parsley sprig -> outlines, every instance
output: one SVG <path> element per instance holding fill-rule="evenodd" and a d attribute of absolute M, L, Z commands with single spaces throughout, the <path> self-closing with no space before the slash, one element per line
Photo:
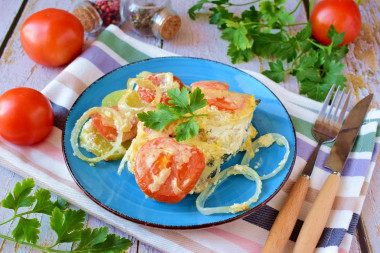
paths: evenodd
<path fill-rule="evenodd" d="M 78 210 L 68 209 L 66 201 L 62 199 L 58 199 L 54 203 L 51 199 L 51 194 L 48 190 L 40 188 L 36 190 L 34 194 L 32 192 L 35 186 L 34 180 L 30 178 L 14 185 L 13 193 L 9 192 L 5 199 L 0 203 L 2 207 L 14 210 L 13 216 L 9 219 L 0 223 L 2 225 L 12 222 L 18 219 L 18 223 L 11 233 L 13 237 L 0 234 L 1 238 L 38 249 L 44 252 L 69 252 L 54 248 L 61 243 L 74 243 L 71 252 L 121 252 L 131 246 L 131 240 L 117 236 L 114 234 L 108 234 L 108 228 L 105 227 L 93 229 L 89 228 L 84 229 L 85 213 L 83 210 Z M 37 244 L 40 232 L 39 228 L 41 224 L 37 218 L 29 218 L 29 214 L 44 214 L 50 216 L 50 226 L 56 235 L 56 242 L 46 247 L 45 243 Z M 28 211 L 21 212 L 18 210 L 28 208 Z"/>
<path fill-rule="evenodd" d="M 234 4 L 226 0 L 200 0 L 187 11 L 192 20 L 196 18 L 196 13 L 200 11 L 205 4 L 211 4 L 209 22 L 215 25 L 222 31 L 221 38 L 229 42 L 227 53 L 231 58 L 231 63 L 237 63 L 243 61 L 248 62 L 256 55 L 270 60 L 268 69 L 262 73 L 276 82 L 283 82 L 288 74 L 295 76 L 300 85 L 300 93 L 318 101 L 324 100 L 332 84 L 345 86 L 346 77 L 341 73 L 346 66 L 340 62 L 348 52 L 348 46 L 339 46 L 343 41 L 344 33 L 337 33 L 333 26 L 328 32 L 328 36 L 333 42 L 328 46 L 324 46 L 311 38 L 311 23 L 295 23 L 292 15 L 299 7 L 302 1 L 300 0 L 294 10 L 287 12 L 284 5 L 287 0 L 258 0 L 243 4 Z M 234 6 L 243 6 L 250 5 L 250 7 L 237 16 L 227 8 Z M 288 31 L 290 26 L 304 26 L 302 30 L 293 35 Z M 258 10 L 253 4 L 259 2 Z"/>
<path fill-rule="evenodd" d="M 175 137 L 177 141 L 181 141 L 186 140 L 197 135 L 199 130 L 199 126 L 193 118 L 198 117 L 207 116 L 207 114 L 196 114 L 195 111 L 204 107 L 207 105 L 207 101 L 204 97 L 204 95 L 198 87 L 191 94 L 188 89 L 183 87 L 180 91 L 180 88 L 168 89 L 167 94 L 170 99 L 168 102 L 172 105 L 160 103 L 156 105 L 157 109 L 158 110 L 145 112 L 137 114 L 140 121 L 144 122 L 144 126 L 159 131 L 161 131 L 170 123 L 177 120 L 185 120 L 176 126 L 175 132 L 176 136 Z"/>

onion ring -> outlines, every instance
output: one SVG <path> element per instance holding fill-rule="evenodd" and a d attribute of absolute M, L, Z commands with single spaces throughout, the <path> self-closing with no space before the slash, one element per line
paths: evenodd
<path fill-rule="evenodd" d="M 260 180 L 265 180 L 270 178 L 276 175 L 284 166 L 288 158 L 290 151 L 289 144 L 285 137 L 279 134 L 275 133 L 268 133 L 268 134 L 261 136 L 256 140 L 252 143 L 251 147 L 247 150 L 242 160 L 241 165 L 245 165 L 249 166 L 251 160 L 254 156 L 255 153 L 258 152 L 259 148 L 263 147 L 267 147 L 271 146 L 275 141 L 277 143 L 276 144 L 281 146 L 285 146 L 286 150 L 286 151 L 283 158 L 279 163 L 277 167 L 270 173 L 266 175 L 260 176 Z M 272 139 L 270 143 L 264 143 L 262 140 L 265 138 L 269 138 L 267 137 L 272 137 Z"/>
<path fill-rule="evenodd" d="M 115 109 L 106 107 L 93 107 L 86 111 L 77 121 L 71 133 L 70 142 L 72 147 L 74 151 L 74 155 L 83 160 L 89 162 L 98 162 L 104 160 L 115 152 L 120 146 L 122 142 L 123 133 L 121 129 L 123 124 L 122 123 L 122 119 L 118 112 Z M 78 138 L 82 127 L 90 117 L 94 113 L 99 113 L 106 116 L 106 113 L 110 113 L 114 121 L 117 131 L 117 137 L 115 142 L 110 142 L 112 149 L 100 156 L 94 157 L 92 158 L 84 156 L 79 149 Z"/>
<path fill-rule="evenodd" d="M 219 178 L 215 183 L 209 184 L 205 190 L 200 193 L 196 200 L 196 206 L 199 212 L 205 215 L 208 215 L 218 213 L 236 213 L 250 208 L 249 205 L 257 201 L 261 192 L 262 184 L 260 177 L 256 171 L 246 165 L 236 165 L 228 168 L 224 170 L 219 174 Z M 248 179 L 256 182 L 256 190 L 254 195 L 246 201 L 240 204 L 236 203 L 230 206 L 211 207 L 209 208 L 204 207 L 205 203 L 208 198 L 214 191 L 217 185 L 225 181 L 230 175 L 242 174 Z"/>

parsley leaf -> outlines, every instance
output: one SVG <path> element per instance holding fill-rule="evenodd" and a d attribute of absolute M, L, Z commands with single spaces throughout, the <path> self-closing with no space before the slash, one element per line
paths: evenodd
<path fill-rule="evenodd" d="M 345 67 L 343 63 L 333 61 L 328 64 L 326 74 L 324 78 L 324 82 L 329 83 L 334 83 L 337 85 L 344 86 L 344 83 L 346 80 L 345 76 L 339 74 L 344 68 Z"/>
<path fill-rule="evenodd" d="M 140 121 L 144 122 L 144 126 L 156 130 L 161 131 L 170 123 L 181 118 L 172 112 L 170 108 L 167 104 L 157 104 L 156 106 L 158 110 L 156 111 L 150 111 L 142 113 L 137 114 L 138 117 Z"/>
<path fill-rule="evenodd" d="M 36 200 L 37 200 L 35 205 L 33 209 L 31 210 L 35 213 L 43 213 L 49 215 L 51 215 L 52 211 L 56 207 L 62 210 L 66 208 L 67 207 L 67 203 L 63 199 L 59 199 L 53 203 L 51 200 L 51 194 L 48 190 L 40 188 L 35 192 Z"/>
<path fill-rule="evenodd" d="M 9 223 L 18 219 L 18 222 L 12 232 L 12 237 L 0 234 L 0 238 L 5 238 L 10 241 L 14 242 L 38 249 L 44 252 L 68 252 L 53 248 L 60 243 L 75 243 L 70 252 L 107 252 L 111 253 L 122 252 L 131 246 L 131 241 L 113 234 L 108 234 L 108 227 L 93 229 L 83 229 L 85 215 L 84 211 L 67 209 L 67 202 L 59 197 L 54 203 L 51 199 L 51 194 L 48 190 L 42 189 L 37 189 L 33 195 L 32 193 L 35 186 L 33 179 L 24 179 L 21 183 L 17 183 L 13 190 L 13 194 L 9 193 L 6 198 L 2 200 L 2 206 L 8 208 L 15 210 L 13 217 L 0 223 L 2 225 Z M 40 232 L 39 228 L 41 225 L 37 218 L 27 218 L 25 216 L 30 214 L 42 214 L 50 216 L 50 225 L 52 230 L 56 232 L 57 236 L 56 242 L 52 245 L 48 246 L 44 243 L 40 245 L 38 243 Z M 28 207 L 29 211 L 21 212 L 17 212 L 20 207 Z"/>
<path fill-rule="evenodd" d="M 194 20 L 195 20 L 196 16 L 196 12 L 201 10 L 202 9 L 204 4 L 210 2 L 207 0 L 201 0 L 199 1 L 193 6 L 188 10 L 189 17 Z"/>
<path fill-rule="evenodd" d="M 165 105 L 170 109 L 171 112 L 177 116 L 177 117 L 187 113 L 192 113 L 191 109 L 189 106 L 188 95 L 189 97 L 189 92 L 186 88 L 182 88 L 180 91 L 177 87 L 177 89 L 171 89 L 167 91 L 168 97 L 171 99 L 168 101 L 172 106 Z"/>
<path fill-rule="evenodd" d="M 194 118 L 204 116 L 203 114 L 195 114 L 195 111 L 207 106 L 207 101 L 204 97 L 204 95 L 198 87 L 191 93 L 185 88 L 180 89 L 176 88 L 167 90 L 170 105 L 158 103 L 156 106 L 158 110 L 145 112 L 137 114 L 140 121 L 144 122 L 144 126 L 161 132 L 167 125 L 177 120 L 185 120 L 177 125 L 175 132 L 176 132 L 176 141 L 182 141 L 198 135 L 199 127 Z"/>
<path fill-rule="evenodd" d="M 176 139 L 177 141 L 181 141 L 186 140 L 197 135 L 199 130 L 199 126 L 198 125 L 194 119 L 190 119 L 190 120 L 180 123 L 176 128 L 175 132 L 176 134 Z"/>
<path fill-rule="evenodd" d="M 234 15 L 233 13 L 228 11 L 225 7 L 221 6 L 218 6 L 214 8 L 210 8 L 210 12 L 211 10 L 213 14 L 210 15 L 210 19 L 209 23 L 217 25 L 220 28 L 225 28 L 227 19 L 228 20 L 232 20 L 234 19 Z"/>
<path fill-rule="evenodd" d="M 79 240 L 81 235 L 81 230 L 84 225 L 83 223 L 85 219 L 85 212 L 81 210 L 77 210 L 79 211 L 69 209 L 65 211 L 63 211 L 58 208 L 54 208 L 50 219 L 50 223 L 52 230 L 56 232 L 58 239 L 57 237 L 56 243 L 69 242 L 74 242 Z"/>
<path fill-rule="evenodd" d="M 190 98 L 190 102 L 189 107 L 190 105 L 190 110 L 193 112 L 206 106 L 207 104 L 207 100 L 205 99 L 204 98 L 205 95 L 201 92 L 201 89 L 197 88 L 191 93 Z"/>
<path fill-rule="evenodd" d="M 307 25 L 300 31 L 296 34 L 296 37 L 297 41 L 305 41 L 309 39 L 311 37 L 312 33 L 312 28 L 311 23 L 307 23 Z"/>
<path fill-rule="evenodd" d="M 36 199 L 34 196 L 30 196 L 30 194 L 33 189 L 35 185 L 33 179 L 24 179 L 21 183 L 17 183 L 14 188 L 13 193 L 8 193 L 7 197 L 2 201 L 2 206 L 6 208 L 13 209 L 16 213 L 19 207 L 26 207 L 30 206 L 34 203 Z"/>
<path fill-rule="evenodd" d="M 124 248 L 125 249 L 127 248 L 131 245 L 131 241 L 125 238 L 123 238 L 114 234 L 108 234 L 105 241 L 101 243 L 99 243 L 93 246 L 89 252 L 100 252 L 98 253 L 107 252 L 122 253 Z"/>
<path fill-rule="evenodd" d="M 114 248 L 114 252 L 124 252 L 121 250 L 131 246 L 131 241 L 125 238 L 122 238 L 118 236 L 112 235 L 108 235 L 108 227 L 102 227 L 104 228 L 89 229 L 91 228 L 84 229 L 81 234 L 81 241 L 75 249 L 75 251 L 86 252 L 108 252 L 109 248 Z"/>
<path fill-rule="evenodd" d="M 38 229 L 41 225 L 37 218 L 29 219 L 28 219 L 21 217 L 17 225 L 13 231 L 12 230 L 12 234 L 16 241 L 24 241 L 24 240 L 28 242 L 36 243 L 39 238 L 38 234 L 40 233 L 40 230 Z"/>
<path fill-rule="evenodd" d="M 101 243 L 105 241 L 107 237 L 108 230 L 107 226 L 103 228 L 98 228 L 91 230 L 93 229 L 88 228 L 83 230 L 81 234 L 81 240 L 77 247 L 76 246 L 76 250 L 87 250 L 91 249 L 95 245 L 99 243 Z"/>
<path fill-rule="evenodd" d="M 307 95 L 313 97 L 318 101 L 322 101 L 324 100 L 326 96 L 323 94 L 328 93 L 328 92 L 331 87 L 329 84 L 321 82 L 317 83 L 309 80 L 304 80 L 306 81 L 303 81 L 301 86 L 300 87 L 300 93 L 303 94 L 309 94 Z"/>
<path fill-rule="evenodd" d="M 281 82 L 284 80 L 285 76 L 285 70 L 284 70 L 282 61 L 278 60 L 277 61 L 277 62 L 269 62 L 270 70 L 266 70 L 262 72 L 265 75 L 271 79 L 277 82 Z"/>

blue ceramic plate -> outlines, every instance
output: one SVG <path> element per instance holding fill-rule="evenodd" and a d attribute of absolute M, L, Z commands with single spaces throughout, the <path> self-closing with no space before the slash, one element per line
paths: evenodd
<path fill-rule="evenodd" d="M 117 69 L 101 78 L 88 87 L 77 100 L 70 111 L 65 127 L 63 137 L 63 147 L 67 165 L 75 181 L 86 194 L 97 203 L 108 210 L 120 216 L 138 223 L 164 228 L 199 228 L 224 223 L 248 215 L 261 207 L 275 195 L 284 184 L 290 174 L 294 163 L 296 146 L 294 129 L 288 113 L 276 96 L 263 84 L 251 76 L 233 67 L 216 62 L 197 58 L 179 57 L 166 57 L 164 58 L 155 58 L 133 63 Z M 159 72 L 171 72 L 182 80 L 186 84 L 202 80 L 219 80 L 230 84 L 230 90 L 242 93 L 254 94 L 256 98 L 262 100 L 254 113 L 252 122 L 260 135 L 268 133 L 279 133 L 286 137 L 290 145 L 290 155 L 282 171 L 273 178 L 263 181 L 262 192 L 257 202 L 253 204 L 249 210 L 234 214 L 225 214 L 203 215 L 197 211 L 195 204 L 196 195 L 189 195 L 179 203 L 173 204 L 161 203 L 146 197 L 135 182 L 134 176 L 126 168 L 119 177 L 117 170 L 120 161 L 100 162 L 94 167 L 74 156 L 70 141 L 70 135 L 75 123 L 86 110 L 92 107 L 100 106 L 103 98 L 108 94 L 116 90 L 125 89 L 128 78 L 134 77 L 142 71 Z M 256 187 L 255 183 L 246 179 L 242 176 L 233 176 L 220 185 L 205 204 L 210 207 L 244 202 L 253 195 Z M 262 149 L 251 162 L 251 167 L 260 164 L 258 174 L 267 174 L 278 165 L 285 152 L 285 148 L 274 145 L 268 149 Z M 241 161 L 242 154 L 238 154 L 222 166 L 225 168 Z"/>

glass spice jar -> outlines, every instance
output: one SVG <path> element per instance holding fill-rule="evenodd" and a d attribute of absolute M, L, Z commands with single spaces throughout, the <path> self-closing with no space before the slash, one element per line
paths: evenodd
<path fill-rule="evenodd" d="M 125 0 L 87 0 L 81 2 L 77 4 L 72 13 L 80 20 L 83 26 L 86 33 L 93 33 L 99 31 L 103 27 L 105 27 L 111 24 L 119 25 L 123 23 L 125 20 L 124 10 Z"/>
<path fill-rule="evenodd" d="M 176 14 L 172 8 L 169 0 L 129 0 L 129 2 L 126 6 L 125 11 L 127 18 L 132 25 L 135 32 L 141 36 L 154 36 L 160 39 L 166 40 L 170 39 L 176 35 L 180 29 L 181 25 L 181 21 L 180 17 Z"/>

